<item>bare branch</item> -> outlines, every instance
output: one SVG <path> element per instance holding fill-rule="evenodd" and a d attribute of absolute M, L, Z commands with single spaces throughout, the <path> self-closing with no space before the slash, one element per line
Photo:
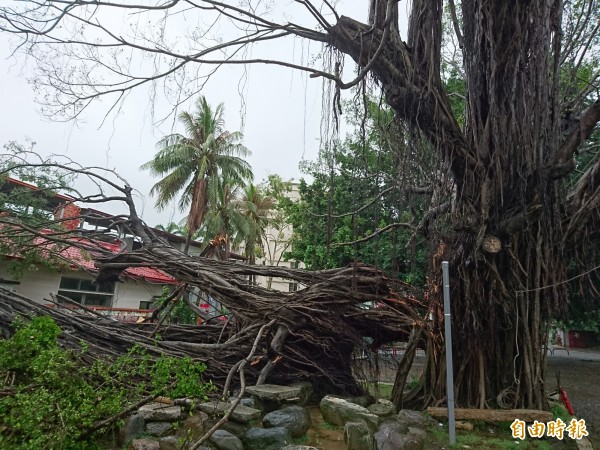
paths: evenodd
<path fill-rule="evenodd" d="M 579 122 L 579 127 L 571 133 L 553 156 L 549 166 L 553 172 L 555 178 L 562 177 L 574 169 L 574 164 L 573 157 L 576 151 L 582 143 L 590 137 L 600 119 L 600 99 L 598 99 L 587 109 L 582 113 Z"/>
<path fill-rule="evenodd" d="M 369 235 L 359 239 L 347 242 L 337 243 L 332 244 L 333 247 L 347 246 L 368 241 L 386 232 L 396 228 L 407 228 L 413 231 L 416 231 L 416 227 L 410 223 L 393 223 L 379 229 Z"/>

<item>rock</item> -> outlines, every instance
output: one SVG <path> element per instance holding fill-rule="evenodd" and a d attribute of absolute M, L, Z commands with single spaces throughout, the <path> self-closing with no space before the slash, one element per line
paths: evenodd
<path fill-rule="evenodd" d="M 143 433 L 145 428 L 145 421 L 142 415 L 136 413 L 130 416 L 125 422 L 123 426 L 119 431 L 119 436 L 118 441 L 121 446 L 127 445 L 131 441 L 136 438 L 140 437 Z"/>
<path fill-rule="evenodd" d="M 299 401 L 298 399 L 297 404 L 301 406 L 305 406 L 309 404 L 312 398 L 314 391 L 313 385 L 307 381 L 303 381 L 299 382 L 293 383 L 289 386 L 294 387 L 300 387 L 300 392 L 298 395 Z"/>
<path fill-rule="evenodd" d="M 168 422 L 146 422 L 146 433 L 152 436 L 158 437 L 162 437 L 175 432 L 175 428 L 172 423 Z"/>
<path fill-rule="evenodd" d="M 385 422 L 380 425 L 379 430 L 380 431 L 384 430 L 385 428 L 389 428 L 401 434 L 409 432 L 409 428 L 405 423 L 401 423 L 396 420 L 390 420 Z"/>
<path fill-rule="evenodd" d="M 160 450 L 180 450 L 181 446 L 179 440 L 179 438 L 175 436 L 165 436 L 167 437 L 163 437 L 158 440 L 160 448 Z"/>
<path fill-rule="evenodd" d="M 227 431 L 241 439 L 243 438 L 247 430 L 251 427 L 249 423 L 244 423 L 232 421 L 228 421 L 222 425 L 221 428 Z"/>
<path fill-rule="evenodd" d="M 346 401 L 346 400 L 330 396 L 325 396 L 320 403 L 321 414 L 326 421 L 330 423 L 342 426 L 347 422 L 362 419 L 367 423 L 371 431 L 375 431 L 377 429 L 379 422 L 379 417 L 369 412 L 369 410 L 356 404 Z"/>
<path fill-rule="evenodd" d="M 417 411 L 412 410 L 408 410 L 402 409 L 398 414 L 398 422 L 404 423 L 408 426 L 412 426 L 421 428 L 425 428 L 427 425 L 427 419 L 423 415 L 423 414 Z"/>
<path fill-rule="evenodd" d="M 320 447 L 316 447 L 305 445 L 287 445 L 289 446 L 282 447 L 282 449 L 280 450 L 322 450 L 324 449 Z"/>
<path fill-rule="evenodd" d="M 219 429 L 215 431 L 209 440 L 218 450 L 244 450 L 243 444 L 240 439 L 229 432 L 228 431 Z"/>
<path fill-rule="evenodd" d="M 348 421 L 344 427 L 344 441 L 347 445 L 347 450 L 374 450 L 374 439 L 367 424 L 364 420 Z"/>
<path fill-rule="evenodd" d="M 264 385 L 246 387 L 246 391 L 254 396 L 255 403 L 256 407 L 264 413 L 267 413 L 279 409 L 285 400 L 298 397 L 302 388 L 299 387 L 275 385 L 271 384 L 262 384 Z"/>
<path fill-rule="evenodd" d="M 375 403 L 375 404 L 370 405 L 367 407 L 368 411 L 380 417 L 382 417 L 391 416 L 395 414 L 395 409 L 392 405 L 388 405 Z"/>
<path fill-rule="evenodd" d="M 207 427 L 205 425 L 209 419 L 208 415 L 206 413 L 199 411 L 190 416 L 184 421 L 183 425 L 179 428 L 178 433 L 179 436 L 186 438 L 190 437 L 192 440 L 196 440 L 198 438 L 203 435 L 204 432 Z"/>
<path fill-rule="evenodd" d="M 426 439 L 427 433 L 423 429 L 416 427 L 409 427 L 408 430 L 409 433 L 415 436 L 420 437 L 423 441 Z"/>
<path fill-rule="evenodd" d="M 263 418 L 263 424 L 264 428 L 282 427 L 286 428 L 292 437 L 299 437 L 304 435 L 310 427 L 312 422 L 309 411 L 307 409 L 300 406 L 289 406 L 266 414 Z"/>
<path fill-rule="evenodd" d="M 401 436 L 404 441 L 404 445 L 403 450 L 424 450 L 424 438 L 413 434 L 405 434 Z"/>
<path fill-rule="evenodd" d="M 233 420 L 241 422 L 247 422 L 259 418 L 261 414 L 260 410 L 247 407 L 239 404 L 233 411 L 230 417 Z M 202 411 L 211 415 L 215 415 L 222 416 L 228 411 L 231 406 L 229 403 L 223 402 L 207 402 L 199 405 L 198 408 Z"/>
<path fill-rule="evenodd" d="M 240 402 L 241 405 L 251 408 L 256 408 L 255 402 L 253 398 L 242 398 Z"/>
<path fill-rule="evenodd" d="M 375 403 L 375 398 L 371 395 L 365 395 L 346 398 L 346 400 L 350 402 L 366 408 L 370 405 Z"/>
<path fill-rule="evenodd" d="M 243 440 L 246 450 L 279 450 L 286 445 L 291 443 L 292 438 L 287 429 L 280 427 L 273 428 L 269 428 L 265 429 L 261 428 L 251 428 L 246 433 Z"/>
<path fill-rule="evenodd" d="M 246 388 L 246 392 L 263 400 L 272 400 L 279 401 L 299 396 L 301 391 L 301 387 L 275 385 L 271 384 L 264 384 L 256 386 L 250 386 Z"/>
<path fill-rule="evenodd" d="M 150 439 L 134 439 L 127 448 L 130 450 L 160 450 L 160 444 L 158 441 Z"/>
<path fill-rule="evenodd" d="M 187 410 L 191 410 L 198 402 L 190 398 L 178 398 L 173 401 L 174 406 L 175 405 L 180 406 Z"/>
<path fill-rule="evenodd" d="M 391 427 L 382 427 L 374 436 L 375 441 L 377 450 L 403 450 L 405 442 L 402 435 Z"/>
<path fill-rule="evenodd" d="M 137 412 L 147 421 L 177 421 L 183 418 L 182 408 L 179 406 L 171 406 L 161 403 L 153 402 L 142 406 Z"/>
<path fill-rule="evenodd" d="M 474 425 L 472 423 L 468 422 L 460 421 L 456 421 L 455 424 L 456 429 L 460 429 L 464 430 L 471 431 L 474 429 Z"/>

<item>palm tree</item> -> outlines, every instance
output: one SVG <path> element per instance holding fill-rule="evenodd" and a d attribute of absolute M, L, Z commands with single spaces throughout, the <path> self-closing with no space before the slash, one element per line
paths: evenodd
<path fill-rule="evenodd" d="M 274 198 L 268 195 L 264 189 L 251 183 L 244 188 L 242 198 L 239 202 L 239 207 L 243 216 L 246 218 L 247 226 L 247 231 L 245 237 L 245 242 L 246 254 L 249 264 L 255 264 L 256 256 L 256 249 L 262 247 L 263 243 L 266 239 L 265 233 L 267 228 L 271 221 L 271 216 L 276 203 Z"/>
<path fill-rule="evenodd" d="M 236 247 L 243 241 L 245 236 L 249 233 L 249 227 L 246 220 L 238 206 L 239 187 L 225 179 L 220 180 L 219 188 L 215 195 L 211 197 L 211 202 L 209 203 L 202 229 L 202 233 L 205 241 L 210 243 L 213 248 L 213 256 L 217 256 L 221 259 L 228 259 L 232 246 Z"/>
<path fill-rule="evenodd" d="M 171 221 L 165 226 L 161 224 L 159 224 L 154 227 L 157 231 L 158 230 L 171 234 L 178 235 L 182 236 L 187 235 L 187 230 L 179 224 L 175 222 Z"/>
<path fill-rule="evenodd" d="M 239 132 L 229 132 L 224 129 L 224 107 L 221 102 L 214 111 L 202 95 L 197 102 L 196 113 L 182 112 L 179 116 L 179 121 L 184 125 L 187 136 L 180 134 L 172 134 L 164 137 L 157 143 L 158 151 L 154 158 L 140 167 L 145 170 L 149 170 L 152 175 L 165 176 L 152 187 L 151 194 L 158 194 L 156 205 L 158 209 L 164 209 L 180 192 L 179 209 L 184 212 L 189 206 L 187 221 L 188 234 L 184 251 L 187 253 L 193 235 L 203 223 L 211 198 L 215 198 L 219 191 L 221 179 L 227 179 L 230 184 L 242 185 L 253 178 L 251 167 L 244 158 L 249 156 L 250 152 L 241 142 L 243 135 Z"/>

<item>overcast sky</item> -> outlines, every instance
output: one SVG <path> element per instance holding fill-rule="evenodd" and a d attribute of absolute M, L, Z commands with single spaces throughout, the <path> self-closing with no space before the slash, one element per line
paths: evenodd
<path fill-rule="evenodd" d="M 155 180 L 147 173 L 139 170 L 140 165 L 152 158 L 156 150 L 155 144 L 163 135 L 181 130 L 170 120 L 160 125 L 156 123 L 169 109 L 159 105 L 153 115 L 148 93 L 144 88 L 131 94 L 119 114 L 102 124 L 108 106 L 106 102 L 96 102 L 83 115 L 84 123 L 77 124 L 53 122 L 42 116 L 28 81 L 33 71 L 23 57 L 9 57 L 11 45 L 10 36 L 0 34 L 0 57 L 2 61 L 0 72 L 0 145 L 12 140 L 24 143 L 28 140 L 36 141 L 36 151 L 42 154 L 64 154 L 85 166 L 97 165 L 115 170 L 130 182 L 133 187 L 141 192 L 139 203 L 142 217 L 151 225 L 168 222 L 172 218 L 179 220 L 182 216 L 174 207 L 160 213 L 154 210 L 154 199 L 147 194 Z M 244 92 L 245 114 L 241 113 L 240 81 L 243 67 L 224 67 L 209 81 L 203 92 L 212 106 L 224 101 L 227 130 L 242 130 L 245 136 L 244 143 L 253 152 L 250 160 L 257 182 L 272 174 L 278 174 L 287 179 L 301 177 L 297 164 L 303 159 L 313 160 L 318 153 L 321 118 L 322 80 L 312 79 L 288 69 L 259 66 L 248 67 Z M 344 14 L 365 21 L 369 2 L 347 0 L 339 2 L 339 10 Z M 313 43 L 309 49 L 298 44 L 286 48 L 295 55 L 314 56 L 321 50 L 320 44 Z M 346 79 L 353 75 L 348 71 Z"/>

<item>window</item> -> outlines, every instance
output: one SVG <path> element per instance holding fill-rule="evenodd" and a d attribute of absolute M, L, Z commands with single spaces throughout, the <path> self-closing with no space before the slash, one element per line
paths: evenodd
<path fill-rule="evenodd" d="M 294 292 L 298 290 L 298 283 L 292 282 L 294 283 L 289 283 L 289 292 Z"/>
<path fill-rule="evenodd" d="M 85 306 L 97 306 L 110 307 L 112 303 L 115 287 L 114 283 L 106 283 L 101 285 L 93 284 L 92 280 L 67 277 L 62 277 L 59 288 L 58 294 L 69 298 Z"/>
<path fill-rule="evenodd" d="M 148 310 L 153 309 L 155 304 L 155 299 L 148 301 L 140 301 L 139 305 L 139 309 L 142 310 Z"/>
<path fill-rule="evenodd" d="M 290 267 L 294 269 L 300 268 L 299 267 L 299 262 L 297 261 L 293 261 L 292 263 L 291 261 Z"/>

